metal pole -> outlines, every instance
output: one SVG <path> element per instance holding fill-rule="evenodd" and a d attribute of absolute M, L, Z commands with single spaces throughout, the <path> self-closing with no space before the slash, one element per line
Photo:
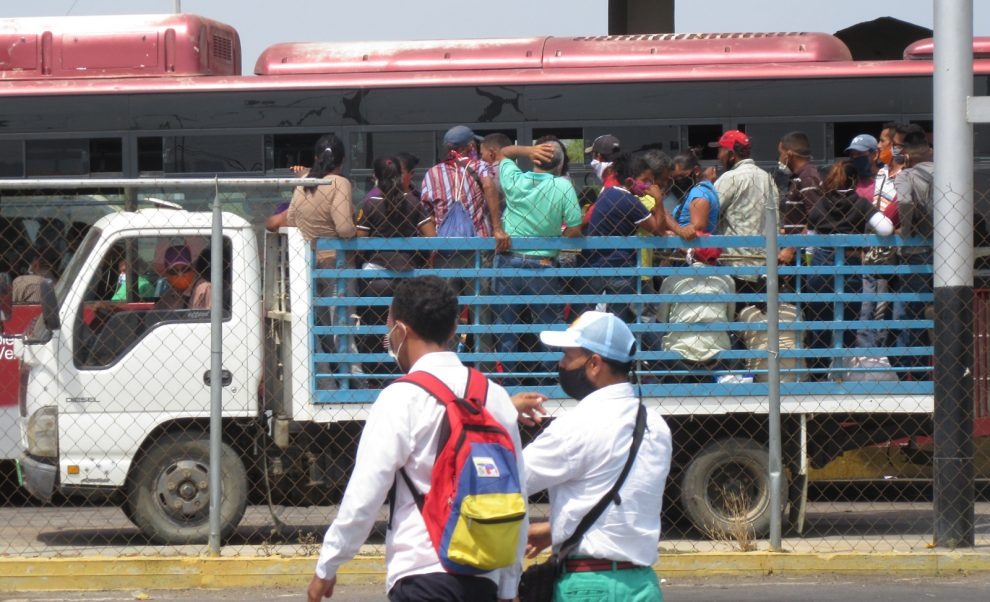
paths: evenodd
<path fill-rule="evenodd" d="M 211 323 L 210 420 L 209 445 L 210 450 L 209 483 L 209 551 L 211 556 L 220 556 L 220 507 L 222 494 L 221 487 L 222 396 L 222 327 L 223 305 L 223 250 L 222 217 L 219 187 L 215 195 L 213 206 L 213 219 L 211 237 L 210 275 L 211 287 Z"/>
<path fill-rule="evenodd" d="M 768 436 L 770 503 L 771 507 L 770 524 L 770 550 L 777 552 L 782 551 L 782 501 L 781 497 L 783 473 L 782 466 L 781 437 L 779 351 L 779 289 L 777 256 L 778 250 L 777 238 L 778 228 L 776 197 L 772 195 L 768 200 L 765 211 L 766 262 L 767 266 L 767 331 L 769 427 Z"/>
<path fill-rule="evenodd" d="M 173 5 L 173 11 L 176 15 L 181 13 L 181 0 L 174 0 Z"/>
<path fill-rule="evenodd" d="M 975 543 L 975 512 L 974 501 L 972 364 L 973 318 L 973 130 L 966 118 L 966 103 L 973 90 L 972 45 L 973 9 L 971 0 L 933 0 L 935 41 L 933 88 L 935 148 L 938 160 L 934 176 L 934 297 L 935 309 L 934 348 L 934 542 L 937 547 L 972 547 Z"/>

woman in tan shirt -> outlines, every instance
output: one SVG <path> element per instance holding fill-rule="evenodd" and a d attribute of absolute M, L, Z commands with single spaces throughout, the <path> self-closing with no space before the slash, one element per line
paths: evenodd
<path fill-rule="evenodd" d="M 300 186 L 295 189 L 286 214 L 287 225 L 298 227 L 305 239 L 314 243 L 317 238 L 334 238 L 349 239 L 354 237 L 356 233 L 353 214 L 352 189 L 350 181 L 339 173 L 344 159 L 344 146 L 341 140 L 332 133 L 319 137 L 314 149 L 314 163 L 305 177 L 323 179 L 327 182 L 318 186 Z M 323 268 L 335 267 L 335 252 L 331 250 L 317 252 L 317 266 Z"/>

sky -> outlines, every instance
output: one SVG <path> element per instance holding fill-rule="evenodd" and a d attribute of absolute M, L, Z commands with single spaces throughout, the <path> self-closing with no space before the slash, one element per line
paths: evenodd
<path fill-rule="evenodd" d="M 460 0 L 428 0 L 419 3 L 408 0 L 278 0 L 269 3 L 252 0 L 179 0 L 183 12 L 199 14 L 234 26 L 240 33 L 245 74 L 252 71 L 254 61 L 271 43 L 286 42 L 506 37 L 600 35 L 607 33 L 607 0 L 499 0 L 498 4 Z M 931 28 L 933 0 L 804 0 L 798 6 L 786 0 L 679 0 L 675 15 L 676 32 L 803 31 L 823 31 L 831 33 L 854 24 L 887 15 Z M 0 17 L 172 13 L 177 0 L 36 0 L 32 2 L 3 1 Z M 975 34 L 990 36 L 990 0 L 973 0 Z"/>

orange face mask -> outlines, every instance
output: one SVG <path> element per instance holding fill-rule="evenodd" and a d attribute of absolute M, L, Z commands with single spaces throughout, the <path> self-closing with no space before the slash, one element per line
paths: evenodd
<path fill-rule="evenodd" d="M 195 275 L 191 270 L 179 273 L 168 274 L 167 279 L 170 285 L 178 292 L 183 292 L 189 288 L 193 283 L 195 279 Z"/>
<path fill-rule="evenodd" d="M 892 148 L 889 144 L 879 151 L 879 159 L 883 164 L 888 165 L 892 164 L 893 157 Z"/>

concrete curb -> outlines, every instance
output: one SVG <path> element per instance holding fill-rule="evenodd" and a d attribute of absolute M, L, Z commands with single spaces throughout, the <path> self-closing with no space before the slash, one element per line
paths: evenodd
<path fill-rule="evenodd" d="M 112 558 L 0 559 L 0 592 L 148 589 L 192 589 L 305 586 L 311 577 L 315 561 L 314 557 L 279 558 L 144 557 Z M 752 552 L 748 553 L 699 553 L 664 555 L 654 569 L 665 578 L 714 576 L 719 575 L 741 576 L 831 574 L 911 575 L 915 577 L 990 571 L 990 553 L 954 552 L 890 553 L 833 553 L 821 554 Z M 358 557 L 343 566 L 338 574 L 338 582 L 346 584 L 384 583 L 384 557 Z"/>

